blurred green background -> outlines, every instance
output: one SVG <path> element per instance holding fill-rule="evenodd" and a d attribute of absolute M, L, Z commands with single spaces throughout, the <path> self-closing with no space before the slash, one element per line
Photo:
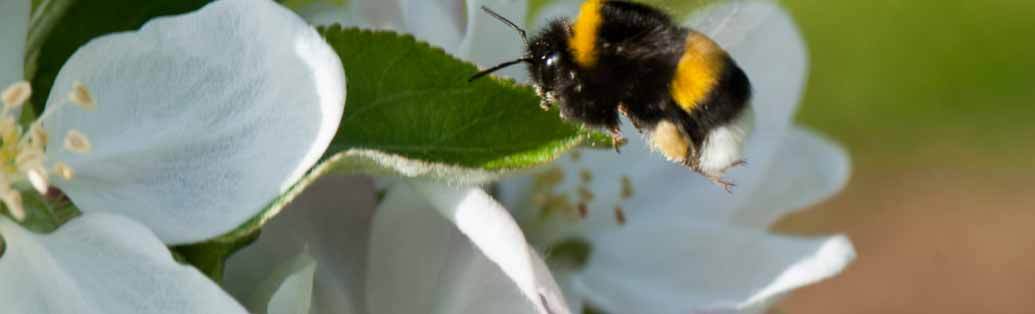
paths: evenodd
<path fill-rule="evenodd" d="M 812 53 L 812 74 L 800 120 L 833 135 L 848 145 L 856 156 L 865 160 L 877 153 L 887 163 L 914 166 L 916 162 L 974 169 L 989 168 L 994 171 L 1031 169 L 1032 137 L 1035 133 L 1031 119 L 1035 114 L 1035 58 L 1033 38 L 1035 34 L 1035 2 L 1014 0 L 963 1 L 959 0 L 911 0 L 823 1 L 796 0 L 785 2 L 799 21 Z M 982 167 L 959 163 L 956 153 L 978 157 Z M 946 145 L 955 151 L 944 151 Z"/>
<path fill-rule="evenodd" d="M 1035 162 L 1032 157 L 1035 147 L 1035 41 L 1035 1 L 1005 0 L 874 0 L 852 1 L 788 0 L 783 2 L 798 20 L 811 52 L 811 75 L 798 120 L 840 141 L 852 154 L 855 175 L 844 192 L 832 200 L 784 220 L 776 229 L 799 234 L 848 233 L 857 247 L 859 258 L 842 276 L 795 293 L 781 308 L 789 313 L 1035 313 L 1035 250 L 1035 186 Z"/>

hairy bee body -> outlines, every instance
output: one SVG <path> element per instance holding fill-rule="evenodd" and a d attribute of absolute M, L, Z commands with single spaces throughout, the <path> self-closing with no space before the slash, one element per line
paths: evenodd
<path fill-rule="evenodd" d="M 563 19 L 555 20 L 528 41 L 526 58 L 520 60 L 528 64 L 530 76 L 546 106 L 552 103 L 558 106 L 563 117 L 597 128 L 610 130 L 616 142 L 621 142 L 619 113 L 624 114 L 650 141 L 652 147 L 672 161 L 681 163 L 729 189 L 731 184 L 720 179 L 727 169 L 740 164 L 741 145 L 749 130 L 747 109 L 751 96 L 751 86 L 747 75 L 717 43 L 699 32 L 676 25 L 667 14 L 649 6 L 626 1 L 608 0 L 588 0 L 581 5 L 579 15 L 573 20 Z"/>

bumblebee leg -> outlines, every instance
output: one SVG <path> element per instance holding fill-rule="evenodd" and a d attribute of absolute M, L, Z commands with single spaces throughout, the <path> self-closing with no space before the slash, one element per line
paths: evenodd
<path fill-rule="evenodd" d="M 732 193 L 732 189 L 737 185 L 732 182 L 726 180 L 721 177 L 721 174 L 717 174 L 707 173 L 702 170 L 699 165 L 698 158 L 695 156 L 691 155 L 691 158 L 688 158 L 683 164 L 690 169 L 695 172 L 707 178 L 712 182 L 718 186 L 722 188 L 728 193 Z M 742 161 L 738 161 L 738 162 L 730 166 L 731 167 L 745 163 Z"/>
<path fill-rule="evenodd" d="M 615 125 L 608 128 L 611 134 L 612 144 L 615 151 L 620 154 L 620 146 L 624 145 L 627 141 L 622 134 L 619 125 Z"/>
<path fill-rule="evenodd" d="M 710 176 L 706 175 L 711 181 L 722 188 L 728 193 L 732 194 L 733 193 L 732 189 L 737 185 L 733 183 L 725 180 L 720 177 L 716 176 Z"/>
<path fill-rule="evenodd" d="M 540 98 L 540 103 L 539 105 L 542 110 L 547 111 L 551 109 L 553 102 L 554 104 L 557 100 L 556 96 L 552 92 L 544 91 L 541 86 L 535 85 L 534 89 L 536 93 Z"/>
<path fill-rule="evenodd" d="M 732 182 L 728 181 L 722 178 L 722 174 L 724 174 L 728 169 L 739 166 L 745 165 L 748 163 L 743 160 L 739 160 L 721 171 L 717 173 L 707 173 L 702 170 L 697 166 L 697 162 L 694 162 L 693 165 L 688 165 L 691 169 L 698 173 L 707 178 L 715 184 L 721 187 L 729 193 L 732 193 L 732 188 L 737 185 Z"/>
<path fill-rule="evenodd" d="M 551 102 L 549 102 L 546 98 L 542 98 L 540 102 L 539 107 L 544 111 L 549 111 L 551 108 Z"/>
<path fill-rule="evenodd" d="M 643 133 L 642 126 L 638 119 L 634 119 L 629 113 L 628 109 L 625 103 L 620 103 L 618 109 L 619 112 L 623 115 L 627 117 L 631 121 L 638 132 Z"/>
<path fill-rule="evenodd" d="M 731 193 L 736 184 L 722 178 L 722 174 L 725 173 L 726 169 L 732 168 L 738 166 L 745 165 L 746 161 L 742 160 L 735 162 L 718 173 L 709 173 L 704 171 L 700 166 L 700 156 L 697 149 L 692 144 L 688 149 L 687 158 L 682 164 L 695 172 L 705 177 L 718 186 L 724 189 L 727 193 Z"/>
<path fill-rule="evenodd" d="M 729 166 L 722 170 L 723 173 L 732 168 L 734 168 L 740 166 L 745 166 L 747 165 L 747 161 L 742 159 L 743 160 L 739 160 L 733 163 Z"/>

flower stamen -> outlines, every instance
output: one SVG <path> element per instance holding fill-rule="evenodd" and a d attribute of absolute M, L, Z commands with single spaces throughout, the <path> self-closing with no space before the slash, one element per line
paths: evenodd
<path fill-rule="evenodd" d="M 75 173 L 73 169 L 69 166 L 63 162 L 56 162 L 53 167 L 53 172 L 65 180 L 70 181 L 74 177 Z"/>
<path fill-rule="evenodd" d="M 20 106 L 26 102 L 32 93 L 31 85 L 27 82 L 21 81 L 10 86 L 5 89 L 0 97 L 4 104 L 6 111 Z"/>
<path fill-rule="evenodd" d="M 83 134 L 77 130 L 72 129 L 67 132 L 64 143 L 64 148 L 70 151 L 82 154 L 88 153 L 92 148 L 91 144 L 88 138 Z"/>
<path fill-rule="evenodd" d="M 627 221 L 625 213 L 622 207 L 620 206 L 615 206 L 614 211 L 615 220 L 618 225 L 625 225 Z"/>
<path fill-rule="evenodd" d="M 628 175 L 621 176 L 621 190 L 620 195 L 622 200 L 628 200 L 634 195 L 635 191 L 632 184 L 631 180 Z"/>
<path fill-rule="evenodd" d="M 86 110 L 94 110 L 96 106 L 93 95 L 86 86 L 81 83 L 77 81 L 73 83 L 73 87 L 71 91 L 68 96 L 69 100 L 75 104 Z"/>
<path fill-rule="evenodd" d="M 4 90 L 1 96 L 5 106 L 0 114 L 0 198 L 8 215 L 17 221 L 23 221 L 27 216 L 23 201 L 22 192 L 28 187 L 43 196 L 51 191 L 48 167 L 52 168 L 54 173 L 66 180 L 71 180 L 75 173 L 70 166 L 62 162 L 57 162 L 48 166 L 47 158 L 45 153 L 49 137 L 42 124 L 48 114 L 58 111 L 64 103 L 55 104 L 55 108 L 49 108 L 46 114 L 30 124 L 27 132 L 19 125 L 12 109 L 19 107 L 26 102 L 32 93 L 31 86 L 26 82 L 18 82 Z M 64 148 L 75 153 L 88 153 L 92 147 L 88 138 L 77 130 L 71 129 L 64 138 Z M 83 108 L 92 109 L 96 106 L 92 95 L 83 85 L 77 82 L 69 95 L 70 100 Z"/>

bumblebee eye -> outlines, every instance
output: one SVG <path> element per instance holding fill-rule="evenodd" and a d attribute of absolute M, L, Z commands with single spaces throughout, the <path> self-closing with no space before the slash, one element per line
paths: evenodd
<path fill-rule="evenodd" d="M 556 66 L 560 59 L 560 54 L 558 53 L 553 53 L 549 55 L 544 57 L 545 59 L 545 64 L 547 67 L 551 67 Z"/>

